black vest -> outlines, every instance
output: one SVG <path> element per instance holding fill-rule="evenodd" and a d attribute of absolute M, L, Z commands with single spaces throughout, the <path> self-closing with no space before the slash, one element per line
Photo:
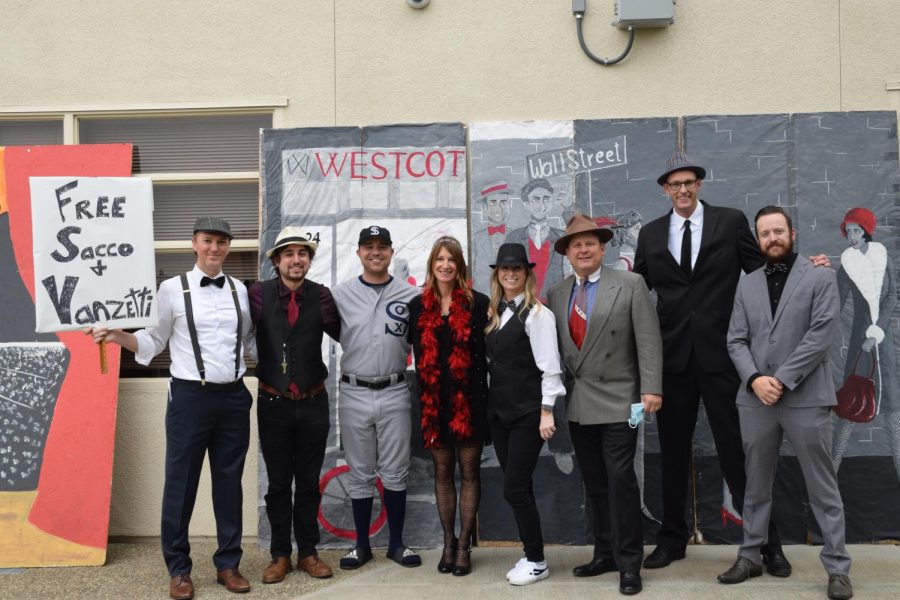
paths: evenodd
<path fill-rule="evenodd" d="M 262 306 L 256 336 L 258 356 L 257 375 L 262 382 L 283 392 L 287 391 L 292 380 L 301 392 L 308 390 L 325 379 L 328 373 L 322 358 L 323 323 L 320 306 L 320 284 L 307 279 L 303 284 L 303 298 L 298 319 L 293 328 L 289 327 L 285 310 L 278 296 L 277 278 L 262 282 Z"/>
<path fill-rule="evenodd" d="M 526 309 L 511 317 L 504 327 L 487 334 L 486 341 L 490 378 L 488 412 L 497 414 L 503 423 L 510 423 L 530 413 L 540 410 L 542 397 L 542 372 L 536 365 L 524 323 L 531 309 Z"/>

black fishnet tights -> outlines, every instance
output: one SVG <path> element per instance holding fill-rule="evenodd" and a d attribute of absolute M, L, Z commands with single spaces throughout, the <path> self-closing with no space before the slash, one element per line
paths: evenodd
<path fill-rule="evenodd" d="M 470 566 L 469 552 L 474 531 L 478 507 L 480 500 L 480 467 L 482 442 L 455 442 L 438 449 L 431 449 L 435 475 L 435 496 L 438 513 L 443 530 L 444 550 L 443 562 L 454 562 L 458 568 Z M 459 506 L 460 527 L 458 549 L 454 558 L 452 547 L 457 546 L 455 532 L 457 502 Z M 458 503 L 454 476 L 456 463 L 459 465 L 460 479 L 460 490 Z"/>

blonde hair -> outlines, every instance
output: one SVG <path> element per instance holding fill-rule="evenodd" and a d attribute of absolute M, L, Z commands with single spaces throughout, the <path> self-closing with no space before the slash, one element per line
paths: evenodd
<path fill-rule="evenodd" d="M 499 282 L 499 275 L 500 267 L 498 266 L 492 270 L 490 281 L 490 308 L 491 318 L 485 329 L 486 334 L 498 329 L 500 325 L 499 303 L 503 299 L 504 291 Z M 526 272 L 525 291 L 524 289 L 525 299 L 521 306 L 518 307 L 516 312 L 520 319 L 523 310 L 527 308 L 532 308 L 536 311 L 541 309 L 542 305 L 537 296 L 536 291 L 536 277 L 532 268 L 526 265 L 522 265 Z"/>
<path fill-rule="evenodd" d="M 473 294 L 468 281 L 467 268 L 461 244 L 457 239 L 451 236 L 442 236 L 435 241 L 427 260 L 426 276 L 422 291 L 432 290 L 437 298 L 441 299 L 440 288 L 434 284 L 434 277 L 433 273 L 434 265 L 441 250 L 446 249 L 450 254 L 456 266 L 457 271 L 454 284 L 454 288 L 460 289 L 464 292 L 469 303 L 473 302 Z"/>

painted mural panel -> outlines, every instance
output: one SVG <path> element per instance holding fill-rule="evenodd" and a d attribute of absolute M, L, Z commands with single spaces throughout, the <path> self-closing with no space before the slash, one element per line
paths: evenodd
<path fill-rule="evenodd" d="M 0 566 L 103 565 L 107 542 L 119 362 L 119 348 L 108 350 L 110 373 L 101 376 L 96 345 L 80 331 L 35 334 L 34 277 L 29 176 L 130 176 L 131 166 L 131 145 L 99 145 L 95 146 L 15 147 L 0 149 L 0 301 L 5 317 L 0 324 L 0 512 L 3 524 L 0 528 Z"/>
<path fill-rule="evenodd" d="M 298 226 L 320 245 L 307 278 L 332 287 L 363 272 L 355 252 L 360 230 L 373 224 L 389 229 L 395 251 L 390 272 L 416 285 L 423 284 L 427 257 L 434 240 L 444 235 L 454 236 L 467 248 L 465 131 L 461 124 L 429 124 L 268 130 L 264 130 L 260 144 L 263 169 L 261 248 L 271 247 L 279 231 L 288 224 Z M 349 500 L 342 477 L 349 469 L 343 459 L 337 409 L 340 400 L 337 383 L 341 346 L 326 337 L 322 345 L 329 371 L 328 387 L 332 420 L 322 477 L 323 497 L 320 518 L 323 545 L 349 545 L 355 539 Z M 442 539 L 434 505 L 431 457 L 422 445 L 417 403 L 413 400 L 412 462 L 410 469 L 405 537 L 410 545 L 434 546 Z M 264 462 L 260 458 L 259 528 L 261 545 L 268 545 L 269 527 L 263 500 L 266 488 Z M 376 498 L 372 530 L 374 545 L 386 545 L 385 516 Z M 271 262 L 261 254 L 260 279 L 274 277 Z"/>

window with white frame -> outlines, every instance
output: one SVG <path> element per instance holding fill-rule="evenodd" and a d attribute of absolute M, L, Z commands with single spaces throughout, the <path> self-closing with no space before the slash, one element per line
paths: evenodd
<path fill-rule="evenodd" d="M 216 215 L 228 220 L 235 236 L 225 269 L 229 274 L 248 282 L 256 279 L 258 260 L 259 208 L 259 129 L 273 127 L 273 114 L 287 103 L 276 101 L 246 106 L 190 108 L 163 108 L 143 107 L 130 110 L 97 110 L 48 111 L 7 114 L 0 107 L 0 146 L 59 144 L 129 143 L 133 145 L 132 175 L 150 178 L 153 182 L 157 282 L 189 270 L 194 262 L 190 241 L 193 221 L 200 215 Z M 167 376 L 169 359 L 167 350 L 146 367 L 137 365 L 131 353 L 123 351 L 121 373 L 122 377 L 144 377 Z"/>

